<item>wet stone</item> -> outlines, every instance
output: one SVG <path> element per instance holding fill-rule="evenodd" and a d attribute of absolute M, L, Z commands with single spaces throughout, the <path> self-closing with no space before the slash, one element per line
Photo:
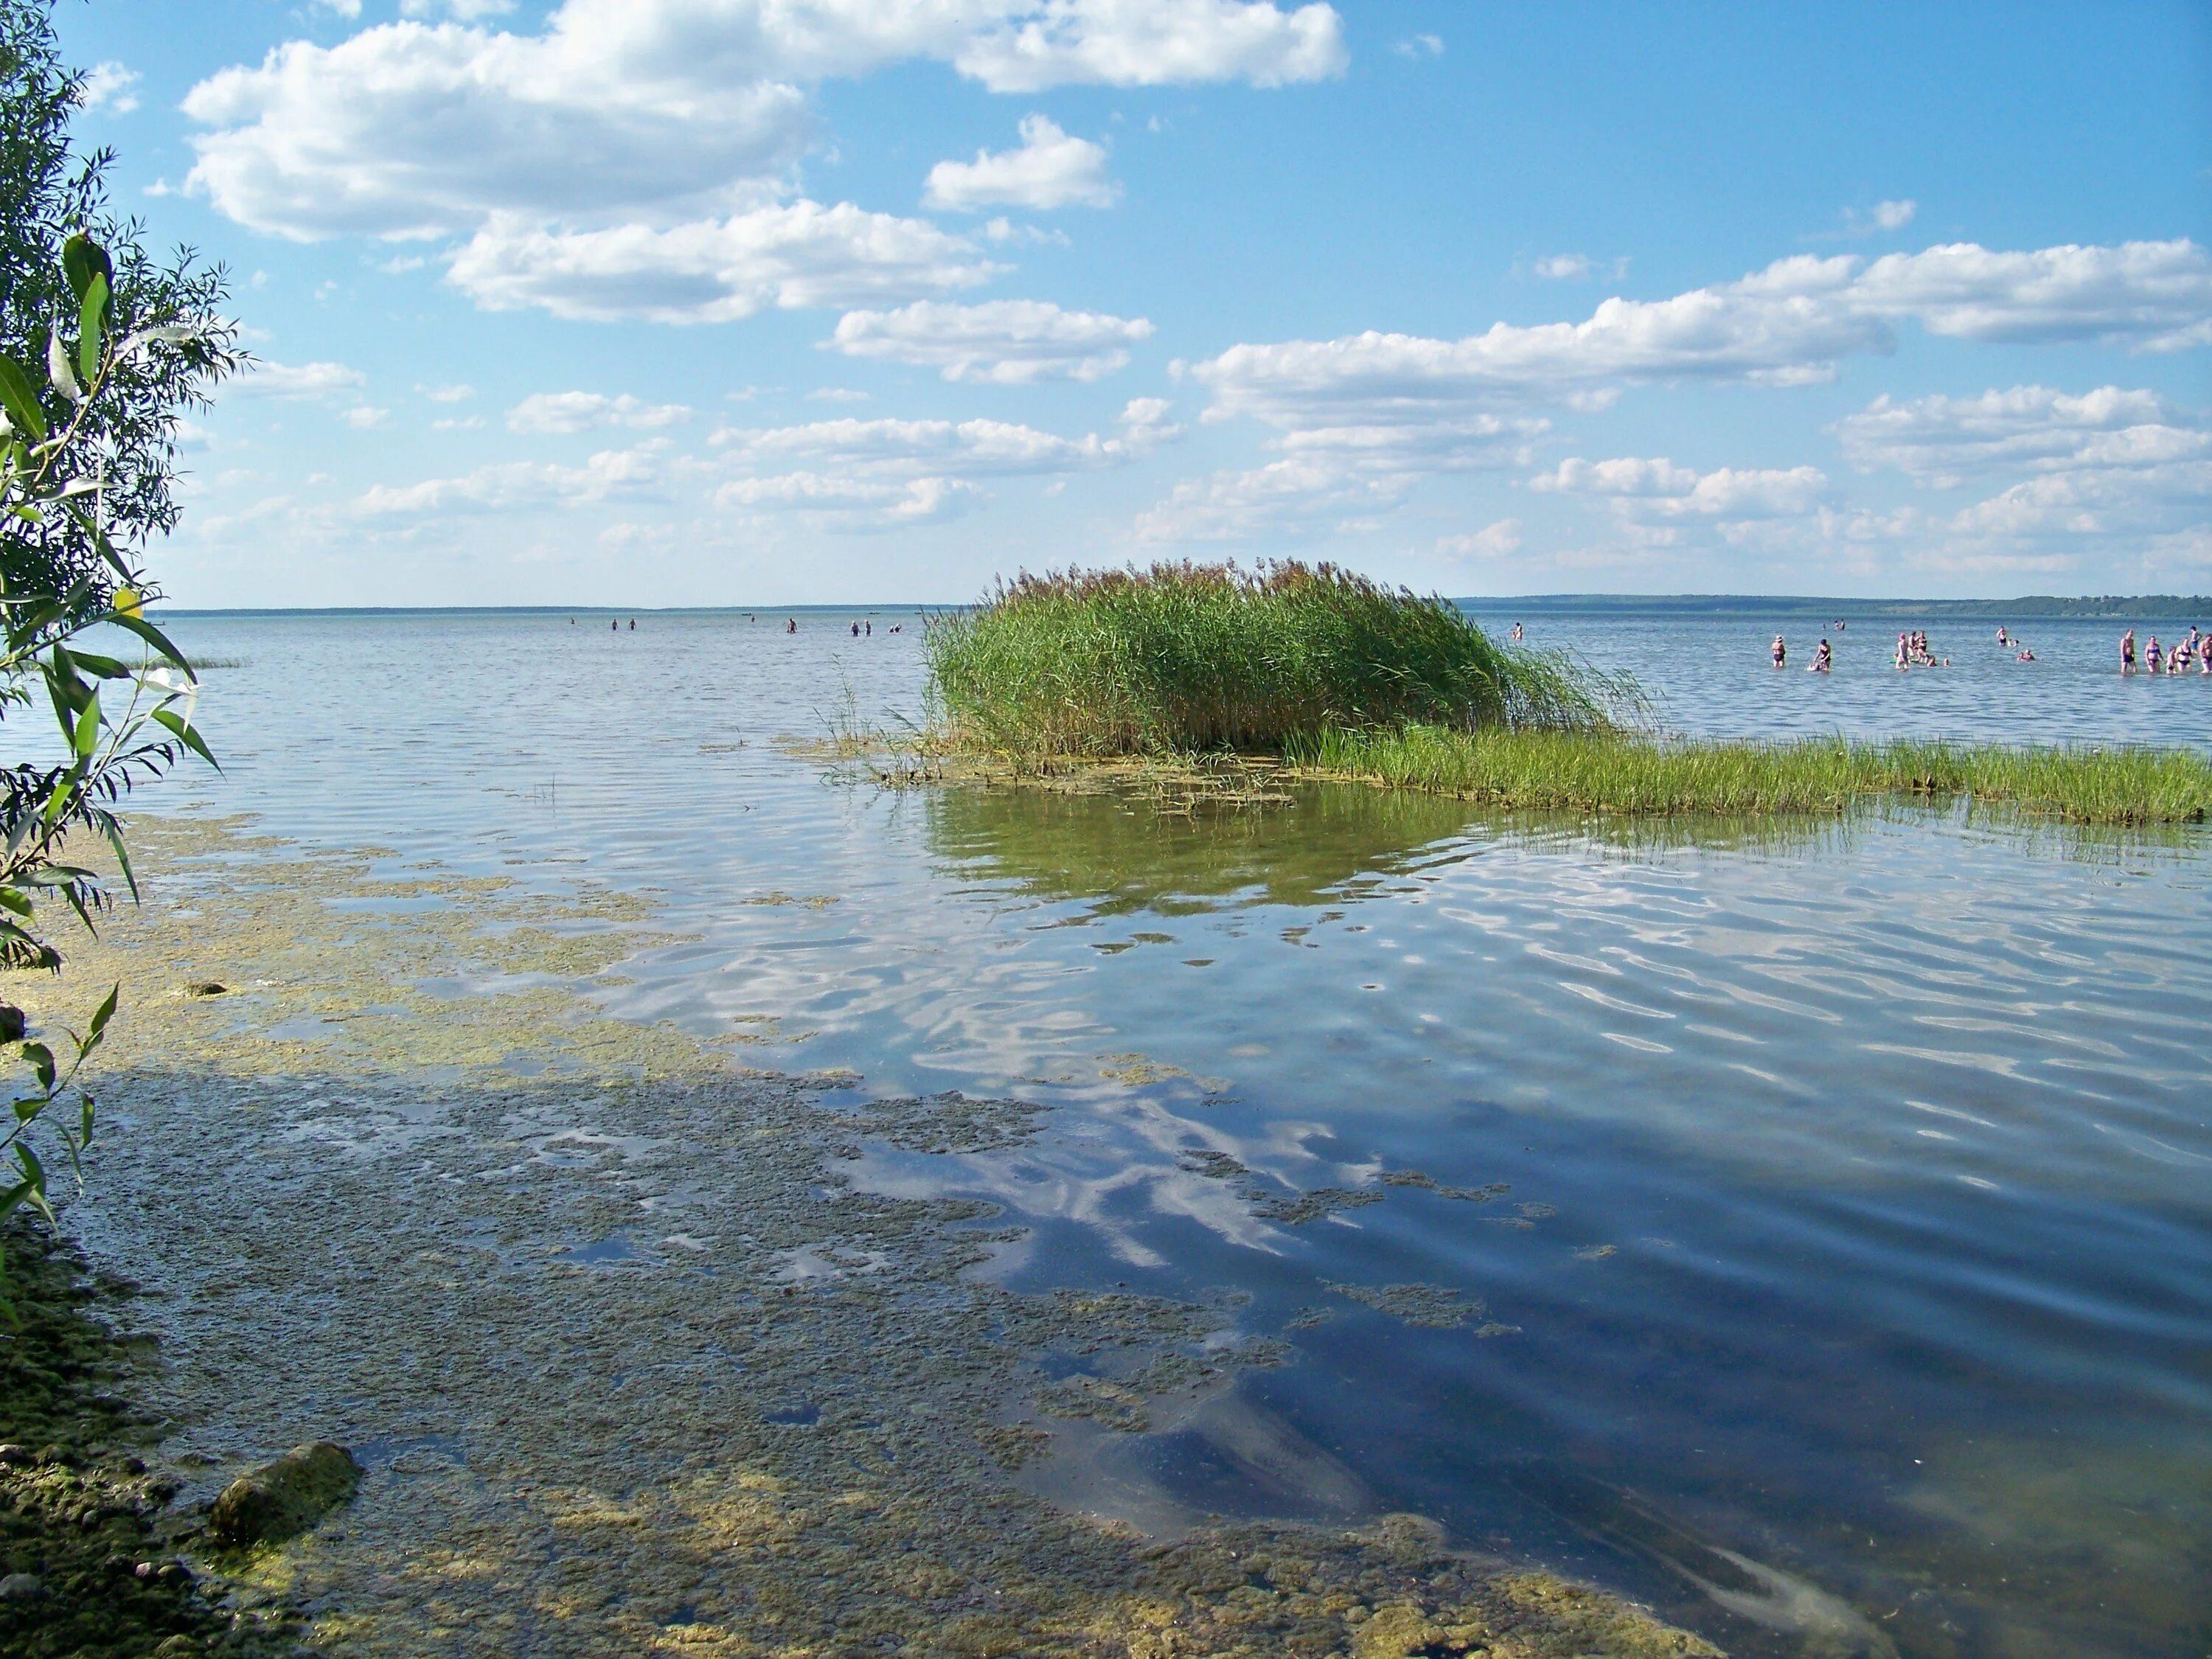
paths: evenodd
<path fill-rule="evenodd" d="M 299 1447 L 262 1468 L 236 1480 L 218 1497 L 210 1515 L 210 1531 L 220 1543 L 233 1547 L 280 1541 L 310 1529 L 332 1510 L 352 1498 L 361 1481 L 362 1468 L 348 1450 L 333 1443 L 324 1442 Z"/>

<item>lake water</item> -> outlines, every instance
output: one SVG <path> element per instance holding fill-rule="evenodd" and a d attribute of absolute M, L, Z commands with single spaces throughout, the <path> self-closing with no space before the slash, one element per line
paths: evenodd
<path fill-rule="evenodd" d="M 159 805 L 252 811 L 275 833 L 531 879 L 573 871 L 655 896 L 678 943 L 627 964 L 631 984 L 591 991 L 618 1013 L 770 1038 L 749 1056 L 781 1069 L 852 1068 L 859 1093 L 1018 1096 L 1056 1107 L 1043 1136 L 1016 1151 L 948 1161 L 872 1148 L 856 1178 L 886 1190 L 974 1193 L 1029 1228 L 997 1265 L 1010 1283 L 1246 1295 L 1249 1327 L 1295 1345 L 1291 1363 L 1240 1382 L 1246 1401 L 1332 1458 L 1269 1462 L 1195 1423 L 1080 1443 L 1035 1478 L 1073 1500 L 1153 1521 L 1195 1510 L 1292 1515 L 1419 1509 L 1469 1540 L 1616 1585 L 1745 1654 L 2203 1655 L 2212 1608 L 2212 836 L 2079 835 L 1911 809 L 1796 829 L 1716 825 L 1636 836 L 1488 821 L 1462 804 L 1350 789 L 1307 791 L 1291 805 L 1165 814 L 1145 800 L 949 787 L 886 793 L 791 755 L 776 739 L 920 708 L 921 640 L 911 611 L 760 615 L 553 616 L 178 617 L 173 630 L 211 669 L 200 717 L 227 769 L 164 786 Z M 1669 725 L 1692 732 L 1899 733 L 2206 744 L 2212 678 L 2118 679 L 2115 623 L 2023 623 L 2040 661 L 2017 665 L 1984 623 L 1930 624 L 1951 669 L 1896 674 L 1893 623 L 1854 621 L 1830 677 L 1768 668 L 1769 618 L 1528 617 L 1532 641 L 1638 672 Z M 1781 623 L 1805 661 L 1818 629 Z"/>

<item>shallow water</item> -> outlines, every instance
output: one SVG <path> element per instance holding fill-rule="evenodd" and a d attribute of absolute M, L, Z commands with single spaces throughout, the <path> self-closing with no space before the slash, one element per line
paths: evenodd
<path fill-rule="evenodd" d="M 1822 825 L 1711 825 L 1610 836 L 1481 820 L 1462 804 L 1350 789 L 1305 790 L 1293 806 L 1165 815 L 1147 801 L 965 788 L 885 793 L 788 755 L 775 740 L 920 703 L 916 618 L 886 610 L 857 641 L 844 614 L 645 616 L 634 634 L 599 617 L 178 617 L 187 648 L 242 665 L 210 670 L 201 718 L 228 770 L 164 788 L 159 805 L 254 811 L 273 832 L 514 877 L 578 871 L 656 897 L 661 927 L 696 937 L 642 956 L 595 994 L 617 1012 L 749 1037 L 758 1065 L 860 1073 L 850 1098 L 955 1088 L 1056 1106 L 1042 1138 L 953 1161 L 872 1146 L 854 1169 L 872 1186 L 991 1197 L 1030 1229 L 998 1264 L 1011 1282 L 1249 1295 L 1249 1325 L 1295 1344 L 1293 1362 L 1139 1437 L 1082 1431 L 1035 1479 L 1063 1496 L 1160 1523 L 1204 1509 L 1322 1516 L 1418 1508 L 1468 1539 L 1616 1583 L 1744 1653 L 2202 1654 L 2212 1599 L 2212 918 L 2206 835 L 2084 836 L 1909 809 Z M 2118 680 L 2112 624 L 2026 623 L 2041 662 L 2018 665 L 1979 623 L 1931 629 L 1954 668 L 1896 675 L 1884 622 L 1853 623 L 1827 678 L 1766 667 L 1769 621 L 1535 620 L 1531 640 L 1636 671 L 1677 728 L 2205 742 L 2212 679 Z"/>

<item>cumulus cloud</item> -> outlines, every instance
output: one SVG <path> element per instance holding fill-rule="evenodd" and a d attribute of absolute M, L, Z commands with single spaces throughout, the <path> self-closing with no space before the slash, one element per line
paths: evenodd
<path fill-rule="evenodd" d="M 407 486 L 374 486 L 354 500 L 353 511 L 362 518 L 388 520 L 531 508 L 589 507 L 611 501 L 656 499 L 662 494 L 662 464 L 668 441 L 660 438 L 631 449 L 599 452 L 576 468 L 532 461 L 484 465 L 462 476 L 428 479 Z"/>
<path fill-rule="evenodd" d="M 229 217 L 258 229 L 307 240 L 343 234 L 421 237 L 468 231 L 495 212 L 577 222 L 646 217 L 662 223 L 726 208 L 735 184 L 775 178 L 814 133 L 806 87 L 829 76 L 857 76 L 901 60 L 936 59 L 997 92 L 1027 92 L 1074 83 L 1140 86 L 1242 80 L 1267 87 L 1338 74 L 1346 62 L 1339 18 L 1326 4 L 1292 9 L 1243 0 L 933 0 L 927 5 L 887 5 L 875 0 L 564 0 L 534 33 L 411 18 L 366 28 L 329 48 L 299 40 L 274 48 L 259 64 L 228 67 L 192 88 L 183 107 L 202 128 L 189 183 Z"/>
<path fill-rule="evenodd" d="M 138 108 L 140 100 L 136 90 L 143 77 L 117 60 L 101 61 L 84 74 L 79 90 L 79 106 L 88 112 L 129 113 Z"/>
<path fill-rule="evenodd" d="M 1224 470 L 1177 484 L 1168 497 L 1138 516 L 1133 528 L 1139 540 L 1158 543 L 1221 542 L 1244 539 L 1264 533 L 1279 537 L 1305 537 L 1344 528 L 1346 520 L 1398 507 L 1413 482 L 1403 475 L 1369 473 L 1341 466 L 1327 459 L 1287 457 L 1253 470 Z"/>
<path fill-rule="evenodd" d="M 454 256 L 448 279 L 489 309 L 538 307 L 564 318 L 603 321 L 640 319 L 676 324 L 735 321 L 768 308 L 839 307 L 955 289 L 986 281 L 1002 269 L 975 253 L 972 245 L 923 221 L 803 201 L 659 228 L 633 223 L 591 231 L 543 228 L 504 214 L 494 217 Z"/>
<path fill-rule="evenodd" d="M 2032 343 L 2083 340 L 2161 353 L 2212 343 L 2212 256 L 2192 241 L 2185 239 L 2162 242 L 2136 241 L 2110 246 L 2067 245 L 2031 252 L 1995 252 L 1971 243 L 1934 246 L 1917 254 L 1893 254 L 1875 261 L 1851 285 L 1848 302 L 1864 316 L 1915 318 L 1932 333 L 1983 342 Z"/>
<path fill-rule="evenodd" d="M 648 404 L 627 392 L 615 397 L 584 392 L 530 394 L 510 410 L 505 420 L 509 431 L 532 434 L 571 434 L 614 426 L 652 430 L 689 421 L 694 412 L 685 405 Z"/>
<path fill-rule="evenodd" d="M 1482 560 L 1504 557 L 1517 550 L 1522 545 L 1522 520 L 1508 517 L 1493 522 L 1479 532 L 1439 538 L 1435 550 L 1440 556 L 1455 560 Z"/>
<path fill-rule="evenodd" d="M 989 500 L 978 479 L 996 477 L 1058 477 L 1127 464 L 1180 435 L 1162 399 L 1135 399 L 1121 413 L 1119 435 L 1069 438 L 1021 424 L 998 422 L 844 418 L 780 428 L 728 429 L 714 435 L 724 470 L 738 473 L 717 490 L 715 502 L 725 508 L 798 514 L 813 528 L 854 532 L 935 521 L 970 513 Z"/>
<path fill-rule="evenodd" d="M 337 362 L 317 362 L 293 366 L 264 360 L 254 364 L 251 371 L 225 384 L 223 395 L 289 399 L 317 399 L 357 392 L 367 385 L 363 373 Z"/>
<path fill-rule="evenodd" d="M 1816 240 L 1851 240 L 1899 230 L 1911 223 L 1917 214 L 1917 203 L 1906 198 L 1879 201 L 1872 210 L 1845 209 L 1842 215 L 1842 229 L 1825 234 Z"/>
<path fill-rule="evenodd" d="M 1854 256 L 1792 256 L 1746 277 L 1650 302 L 1609 297 L 1586 320 L 1519 326 L 1498 323 L 1485 332 L 1454 341 L 1374 331 L 1329 340 L 1237 345 L 1190 371 L 1212 391 L 1216 416 L 1246 414 L 1285 428 L 1428 422 L 1502 398 L 1564 399 L 1607 383 L 1701 379 L 1792 385 L 1831 379 L 1844 356 L 1894 349 L 1894 321 L 1911 317 L 1935 332 L 1983 341 L 2087 340 L 2160 351 L 2212 341 L 2212 259 L 2194 242 L 2185 240 L 2003 253 L 1960 244 L 1865 263 Z"/>
<path fill-rule="evenodd" d="M 514 9 L 514 0 L 401 0 L 400 11 L 402 16 L 410 18 L 432 18 L 442 15 L 466 23 L 503 15 Z"/>
<path fill-rule="evenodd" d="M 2181 410 L 2151 392 L 2107 386 L 2076 396 L 2041 386 L 2021 386 L 1964 398 L 1934 396 L 1901 402 L 1882 397 L 1834 428 L 1844 454 L 1860 467 L 1892 467 L 1938 489 L 2010 474 L 2024 476 L 1952 515 L 1942 527 L 1968 541 L 2067 541 L 2090 545 L 2099 538 L 2185 534 L 2203 526 L 2212 511 L 2212 427 L 2200 413 Z"/>
<path fill-rule="evenodd" d="M 1809 513 L 1818 507 L 1829 485 L 1825 474 L 1810 465 L 1785 470 L 1742 470 L 1726 467 L 1702 474 L 1664 459 L 1622 458 L 1595 461 L 1575 458 L 1529 480 L 1532 489 L 1601 496 L 1632 515 L 1741 520 L 1792 516 Z"/>
<path fill-rule="evenodd" d="M 773 428 L 733 429 L 715 434 L 714 443 L 735 462 L 756 466 L 796 461 L 883 471 L 918 471 L 951 474 L 1045 474 L 1078 471 L 1133 459 L 1158 436 L 1158 426 L 1145 427 L 1146 437 L 1105 438 L 1092 433 L 1073 440 L 1022 424 L 978 419 L 965 421 L 846 418 Z"/>
<path fill-rule="evenodd" d="M 715 505 L 725 509 L 795 513 L 815 528 L 853 533 L 891 530 L 964 516 L 989 499 L 979 487 L 963 479 L 931 476 L 900 481 L 872 479 L 800 471 L 730 482 L 716 491 Z"/>
<path fill-rule="evenodd" d="M 1108 176 L 1108 153 L 1103 145 L 1066 134 L 1046 115 L 1032 113 L 1019 123 L 1020 147 L 1004 152 L 978 151 L 975 161 L 941 161 L 933 167 L 926 181 L 924 205 L 941 210 L 970 211 L 990 206 L 1012 206 L 1042 211 L 1070 205 L 1109 207 L 1121 198 L 1121 185 Z"/>
<path fill-rule="evenodd" d="M 2203 416 L 2184 413 L 2152 392 L 2108 386 L 2076 397 L 2038 385 L 1957 398 L 1938 395 L 1899 402 L 1884 395 L 1834 428 L 1844 456 L 1861 468 L 1892 467 L 1937 487 L 1954 488 L 1969 477 L 2010 469 L 2052 473 L 2097 468 L 2148 468 L 2212 457 L 2212 434 Z"/>
<path fill-rule="evenodd" d="M 854 311 L 842 316 L 829 344 L 847 356 L 937 368 L 945 380 L 1020 384 L 1054 378 L 1091 382 L 1127 365 L 1129 346 L 1151 337 L 1154 326 L 1147 320 L 1066 310 L 1046 301 L 1009 300 L 966 306 L 923 301 L 890 312 Z"/>

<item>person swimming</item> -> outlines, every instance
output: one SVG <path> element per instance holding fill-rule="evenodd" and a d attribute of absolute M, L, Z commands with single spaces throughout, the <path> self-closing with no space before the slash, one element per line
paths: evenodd
<path fill-rule="evenodd" d="M 1827 672 L 1832 670 L 1832 653 L 1829 641 L 1824 637 L 1818 642 L 1815 659 L 1808 672 Z"/>
<path fill-rule="evenodd" d="M 787 618 L 786 632 L 790 635 L 795 635 L 798 630 L 795 618 Z"/>
<path fill-rule="evenodd" d="M 1786 665 L 1786 647 L 1784 635 L 1778 633 L 1773 641 L 1771 650 L 1773 668 L 1781 669 Z"/>
<path fill-rule="evenodd" d="M 2007 646 L 2012 643 L 2008 635 L 2008 630 L 2002 623 L 1996 631 L 1996 641 L 2001 647 Z"/>
<path fill-rule="evenodd" d="M 2038 660 L 2031 649 L 2022 643 L 2020 647 L 2015 658 L 2016 662 L 2031 663 Z"/>
<path fill-rule="evenodd" d="M 2121 672 L 2124 677 L 2134 673 L 2136 664 L 2136 644 L 2135 632 L 2131 628 L 2124 632 L 2120 646 Z"/>
<path fill-rule="evenodd" d="M 1510 637 L 1513 641 L 1519 642 L 1523 639 L 1523 630 L 1522 626 L 1519 622 L 1516 622 L 1511 629 Z"/>
<path fill-rule="evenodd" d="M 2161 672 L 2161 647 L 2154 634 L 2149 637 L 2145 655 L 2146 672 L 2153 676 Z"/>

